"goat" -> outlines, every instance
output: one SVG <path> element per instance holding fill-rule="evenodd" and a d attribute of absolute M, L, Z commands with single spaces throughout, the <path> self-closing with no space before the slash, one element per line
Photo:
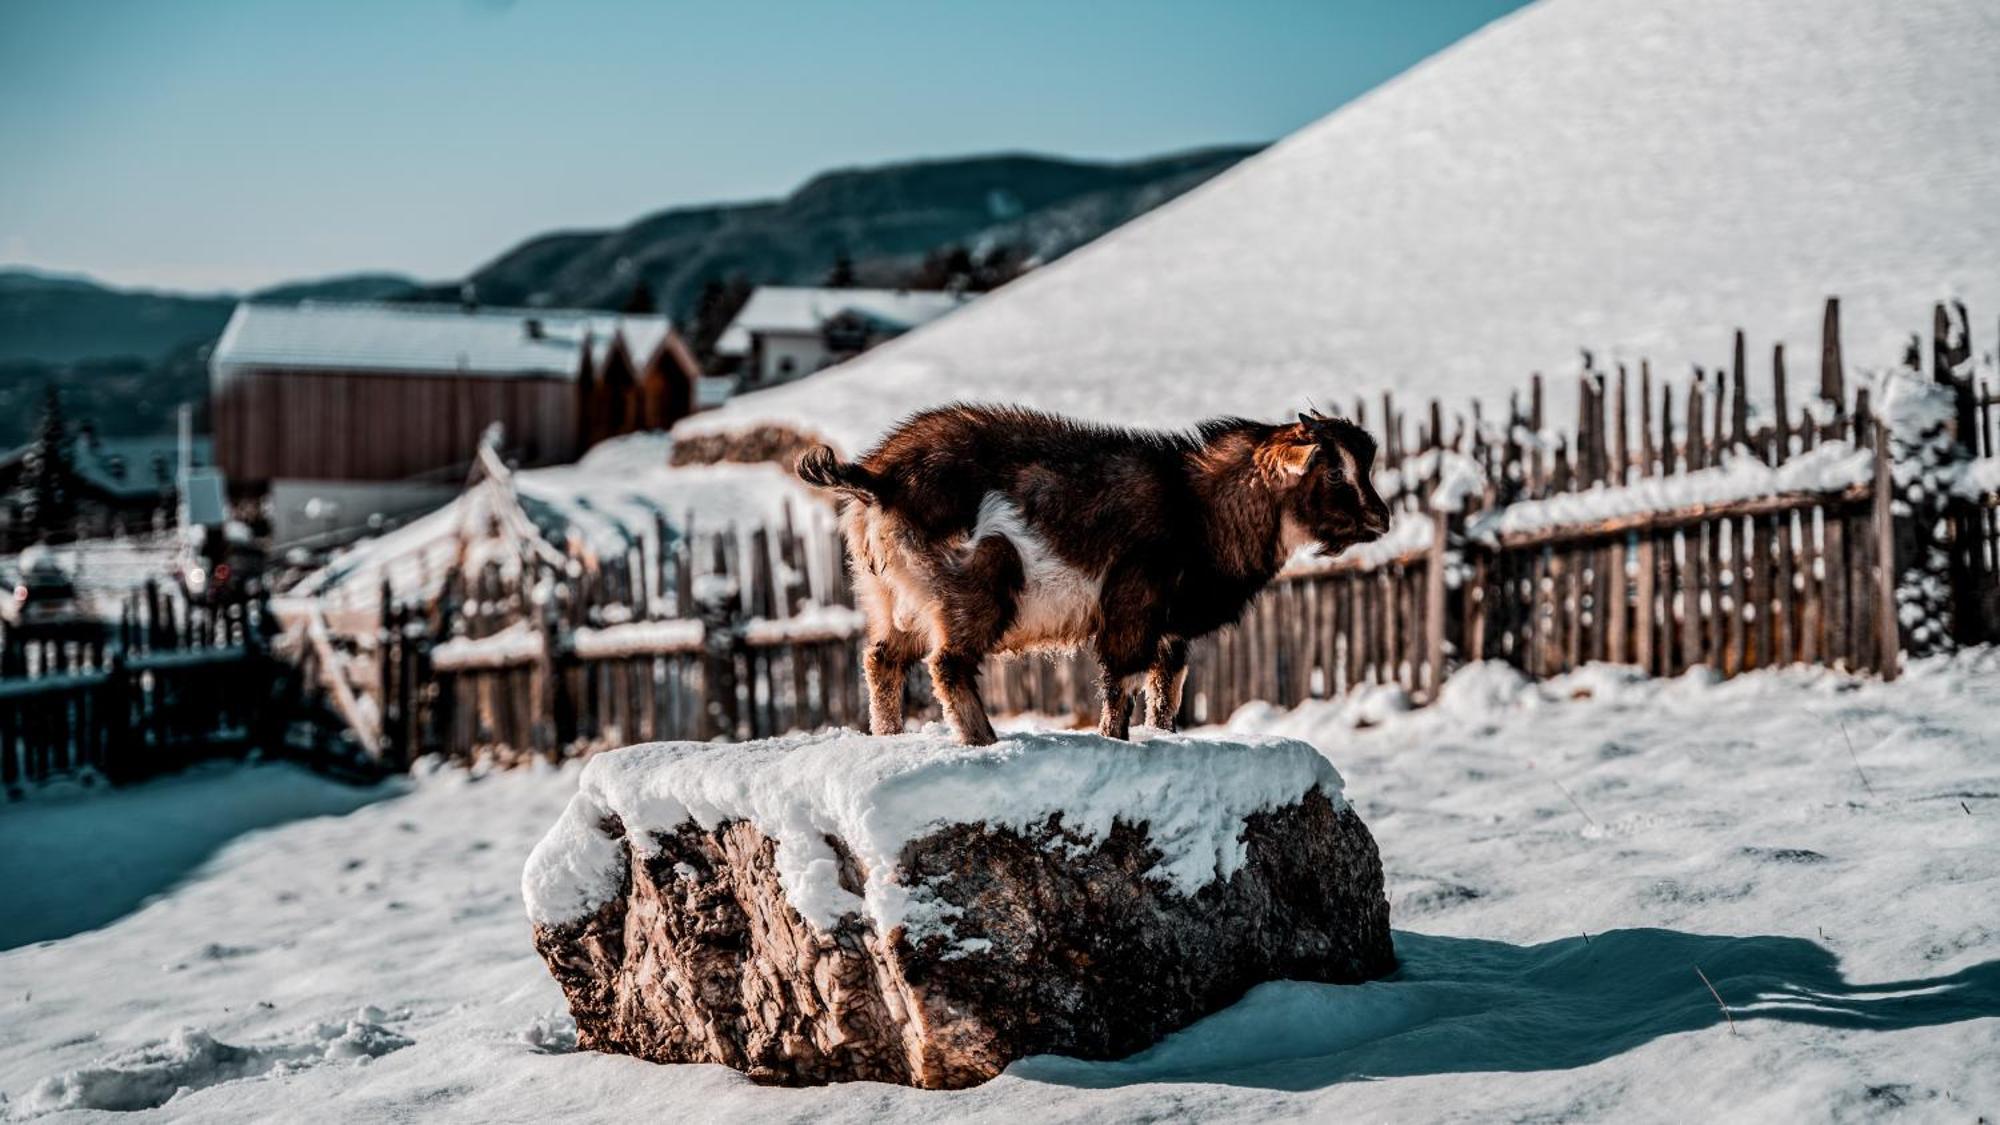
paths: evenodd
<path fill-rule="evenodd" d="M 1302 413 L 1295 424 L 1267 424 L 1235 418 L 1209 420 L 1183 434 L 1094 425 L 1028 409 L 960 404 L 919 412 L 893 429 L 874 450 L 849 463 L 822 444 L 801 454 L 794 469 L 803 481 L 843 497 L 841 520 L 869 633 L 864 662 L 872 734 L 900 733 L 903 723 L 903 684 L 908 667 L 926 653 L 937 698 L 961 743 L 983 746 L 996 738 L 977 689 L 978 669 L 987 655 L 1094 647 L 1103 697 L 1099 731 L 1107 737 L 1128 738 L 1133 682 L 1145 676 L 1150 726 L 1175 729 L 1190 641 L 1235 621 L 1296 548 L 1313 544 L 1330 553 L 1382 536 L 1389 512 L 1370 479 L 1376 444 L 1365 430 L 1344 419 Z"/>

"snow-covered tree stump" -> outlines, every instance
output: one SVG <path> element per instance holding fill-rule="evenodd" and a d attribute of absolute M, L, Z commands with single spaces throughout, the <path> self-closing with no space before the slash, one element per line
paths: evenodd
<path fill-rule="evenodd" d="M 843 734 L 735 745 L 654 744 L 597 756 L 585 767 L 578 795 L 530 858 L 523 882 L 536 945 L 566 994 L 584 1047 L 666 1062 L 722 1062 L 761 1080 L 792 1084 L 862 1079 L 947 1089 L 980 1083 L 1028 1054 L 1120 1057 L 1236 1000 L 1248 987 L 1271 978 L 1359 983 L 1394 967 L 1379 854 L 1366 828 L 1342 798 L 1340 776 L 1310 747 L 1290 739 L 1158 736 L 1137 745 L 1066 733 L 1017 736 L 985 748 L 956 747 L 940 733 L 880 738 Z"/>

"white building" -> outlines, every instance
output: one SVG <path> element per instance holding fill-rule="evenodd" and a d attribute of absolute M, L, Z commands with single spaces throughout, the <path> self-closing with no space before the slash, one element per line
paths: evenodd
<path fill-rule="evenodd" d="M 757 288 L 717 341 L 717 355 L 740 360 L 738 390 L 753 390 L 788 382 L 855 356 L 873 346 L 936 319 L 968 303 L 972 295 L 933 291 L 765 286 Z"/>

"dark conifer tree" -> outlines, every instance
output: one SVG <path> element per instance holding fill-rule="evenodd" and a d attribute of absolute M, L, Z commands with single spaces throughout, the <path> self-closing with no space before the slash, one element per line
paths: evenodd
<path fill-rule="evenodd" d="M 58 392 L 53 383 L 46 387 L 44 407 L 32 448 L 26 456 L 21 488 L 26 500 L 26 520 L 31 529 L 42 538 L 68 538 L 73 534 L 76 511 L 77 489 L 69 435 Z"/>
<path fill-rule="evenodd" d="M 635 282 L 633 289 L 620 309 L 623 313 L 637 315 L 658 313 L 658 305 L 652 290 L 642 277 Z"/>
<path fill-rule="evenodd" d="M 718 365 L 714 350 L 716 344 L 723 332 L 748 300 L 754 287 L 744 275 L 736 274 L 725 280 L 712 277 L 704 282 L 696 303 L 687 341 L 703 371 L 718 374 Z"/>

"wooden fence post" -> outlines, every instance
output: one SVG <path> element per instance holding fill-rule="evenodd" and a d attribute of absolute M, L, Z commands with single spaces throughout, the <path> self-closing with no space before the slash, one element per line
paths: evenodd
<path fill-rule="evenodd" d="M 402 654 L 400 610 L 394 601 L 391 587 L 386 577 L 381 583 L 378 595 L 378 622 L 376 652 L 379 697 L 378 701 L 379 725 L 378 753 L 383 766 L 391 768 L 408 768 L 407 748 L 401 745 L 401 718 L 405 702 L 399 689 L 402 682 L 398 666 Z"/>
<path fill-rule="evenodd" d="M 742 643 L 742 616 L 732 577 L 730 581 L 712 581 L 707 596 L 697 600 L 699 614 L 705 628 L 702 678 L 703 694 L 703 738 L 719 735 L 732 740 L 738 736 L 739 714 L 737 662 Z"/>
<path fill-rule="evenodd" d="M 1424 591 L 1426 682 L 1426 700 L 1437 700 L 1445 675 L 1445 624 L 1448 611 L 1445 573 L 1453 521 L 1450 513 L 1441 508 L 1431 513 L 1432 539 L 1427 557 Z"/>
<path fill-rule="evenodd" d="M 1732 364 L 1731 395 L 1731 418 L 1730 441 L 1735 446 L 1747 446 L 1749 442 L 1748 420 L 1746 343 L 1744 333 L 1740 328 L 1735 331 Z"/>
<path fill-rule="evenodd" d="M 1844 410 L 1846 400 L 1840 337 L 1840 302 L 1838 297 L 1828 297 L 1823 314 L 1821 361 L 1821 397 L 1833 405 L 1837 411 Z"/>
<path fill-rule="evenodd" d="M 1878 670 L 1885 680 L 1896 679 L 1899 669 L 1899 630 L 1897 616 L 1896 589 L 1899 577 L 1895 545 L 1894 488 L 1887 431 L 1882 429 L 1876 436 L 1874 452 L 1873 499 L 1873 530 L 1876 541 L 1875 607 L 1877 651 L 1875 655 Z"/>
<path fill-rule="evenodd" d="M 560 760 L 570 752 L 570 746 L 577 736 L 574 704 L 567 689 L 571 629 L 566 627 L 551 601 L 535 608 L 541 643 L 540 655 L 535 664 L 531 680 L 536 720 L 531 735 L 532 749 L 552 761 Z"/>
<path fill-rule="evenodd" d="M 1783 464 L 1790 456 L 1789 445 L 1790 438 L 1788 406 L 1788 393 L 1784 346 L 1781 342 L 1774 345 L 1772 362 L 1774 391 L 1774 417 L 1768 462 L 1774 466 Z"/>

